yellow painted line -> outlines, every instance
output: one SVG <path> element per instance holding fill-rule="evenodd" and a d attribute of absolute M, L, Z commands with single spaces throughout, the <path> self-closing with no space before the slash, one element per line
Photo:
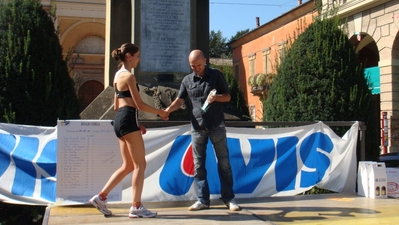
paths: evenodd
<path fill-rule="evenodd" d="M 327 198 L 327 200 L 339 201 L 344 202 L 351 202 L 355 200 L 354 198 Z"/>

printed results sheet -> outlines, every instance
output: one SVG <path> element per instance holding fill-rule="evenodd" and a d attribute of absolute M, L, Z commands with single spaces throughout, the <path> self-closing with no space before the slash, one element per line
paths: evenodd
<path fill-rule="evenodd" d="M 113 130 L 112 120 L 68 120 L 66 121 L 58 121 L 57 126 L 57 189 L 56 194 L 57 202 L 62 202 L 69 201 L 81 203 L 88 203 L 90 198 L 101 190 L 112 174 L 121 165 L 122 161 L 120 154 L 119 144 Z M 108 195 L 108 201 L 121 201 L 122 195 L 122 186 L 120 182 Z"/>

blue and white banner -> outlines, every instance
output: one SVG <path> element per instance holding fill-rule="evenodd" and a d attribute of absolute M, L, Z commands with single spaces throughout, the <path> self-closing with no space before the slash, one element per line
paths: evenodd
<path fill-rule="evenodd" d="M 13 203 L 33 204 L 44 205 L 55 200 L 56 184 L 56 152 L 57 130 L 53 127 L 44 127 L 21 125 L 8 124 L 0 123 L 0 200 Z"/>
<path fill-rule="evenodd" d="M 57 127 L 38 127 L 0 123 L 0 199 L 7 202 L 15 202 L 27 204 L 86 204 L 91 196 L 98 193 L 109 177 L 121 164 L 118 142 L 112 130 L 112 121 L 97 120 L 93 121 L 73 120 L 59 122 Z M 234 180 L 234 190 L 237 198 L 277 196 L 292 196 L 310 189 L 315 186 L 337 192 L 355 192 L 356 172 L 356 147 L 359 123 L 355 122 L 343 137 L 339 137 L 324 123 L 320 122 L 310 125 L 297 127 L 261 129 L 249 128 L 227 128 L 228 143 Z M 194 181 L 190 125 L 161 128 L 152 128 L 143 136 L 146 148 L 147 167 L 145 174 L 145 182 L 142 197 L 142 202 L 157 202 L 195 200 L 197 196 Z M 211 199 L 220 198 L 220 187 L 217 169 L 217 161 L 210 141 L 207 150 L 207 165 Z M 131 202 L 131 175 L 128 175 L 114 191 L 110 201 L 123 202 Z"/>

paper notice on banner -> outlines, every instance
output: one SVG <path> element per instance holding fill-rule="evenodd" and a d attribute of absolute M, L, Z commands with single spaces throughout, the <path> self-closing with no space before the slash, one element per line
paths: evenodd
<path fill-rule="evenodd" d="M 113 173 L 122 164 L 118 142 L 113 130 L 112 121 L 105 122 L 101 121 L 80 120 L 78 121 L 58 121 L 57 132 L 58 130 L 57 155 L 57 192 L 56 196 L 57 200 L 87 203 L 93 195 L 98 194 Z M 119 183 L 108 195 L 108 201 L 121 201 L 122 186 Z"/>

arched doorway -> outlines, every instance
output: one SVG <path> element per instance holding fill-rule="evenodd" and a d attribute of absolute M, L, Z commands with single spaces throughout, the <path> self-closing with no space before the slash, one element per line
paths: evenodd
<path fill-rule="evenodd" d="M 359 62 L 363 65 L 365 77 L 367 78 L 369 83 L 369 87 L 372 93 L 372 99 L 374 102 L 375 107 L 377 107 L 375 111 L 377 120 L 381 120 L 382 117 L 381 112 L 380 83 L 380 69 L 379 65 L 380 57 L 378 47 L 375 41 L 371 36 L 366 33 L 362 33 L 358 33 L 353 35 L 350 39 L 350 41 L 355 48 L 355 50 L 358 55 Z M 380 144 L 383 145 L 383 143 Z"/>
<path fill-rule="evenodd" d="M 83 38 L 78 42 L 74 48 L 74 56 L 70 64 L 71 68 L 73 68 L 74 79 L 75 79 L 80 87 L 78 91 L 81 102 L 81 112 L 104 90 L 104 63 L 105 41 L 103 37 L 92 35 Z"/>
<path fill-rule="evenodd" d="M 103 84 L 97 81 L 92 80 L 84 83 L 79 89 L 79 98 L 81 101 L 81 107 L 80 111 L 82 111 L 99 95 L 104 89 L 104 88 Z"/>
<path fill-rule="evenodd" d="M 365 70 L 365 75 L 368 79 L 370 83 L 370 87 L 372 90 L 372 94 L 379 96 L 380 92 L 380 77 L 379 64 L 380 58 L 378 48 L 376 43 L 373 38 L 369 35 L 365 33 L 359 33 L 352 36 L 349 40 L 355 48 L 356 53 L 358 54 L 358 58 L 360 62 Z"/>

